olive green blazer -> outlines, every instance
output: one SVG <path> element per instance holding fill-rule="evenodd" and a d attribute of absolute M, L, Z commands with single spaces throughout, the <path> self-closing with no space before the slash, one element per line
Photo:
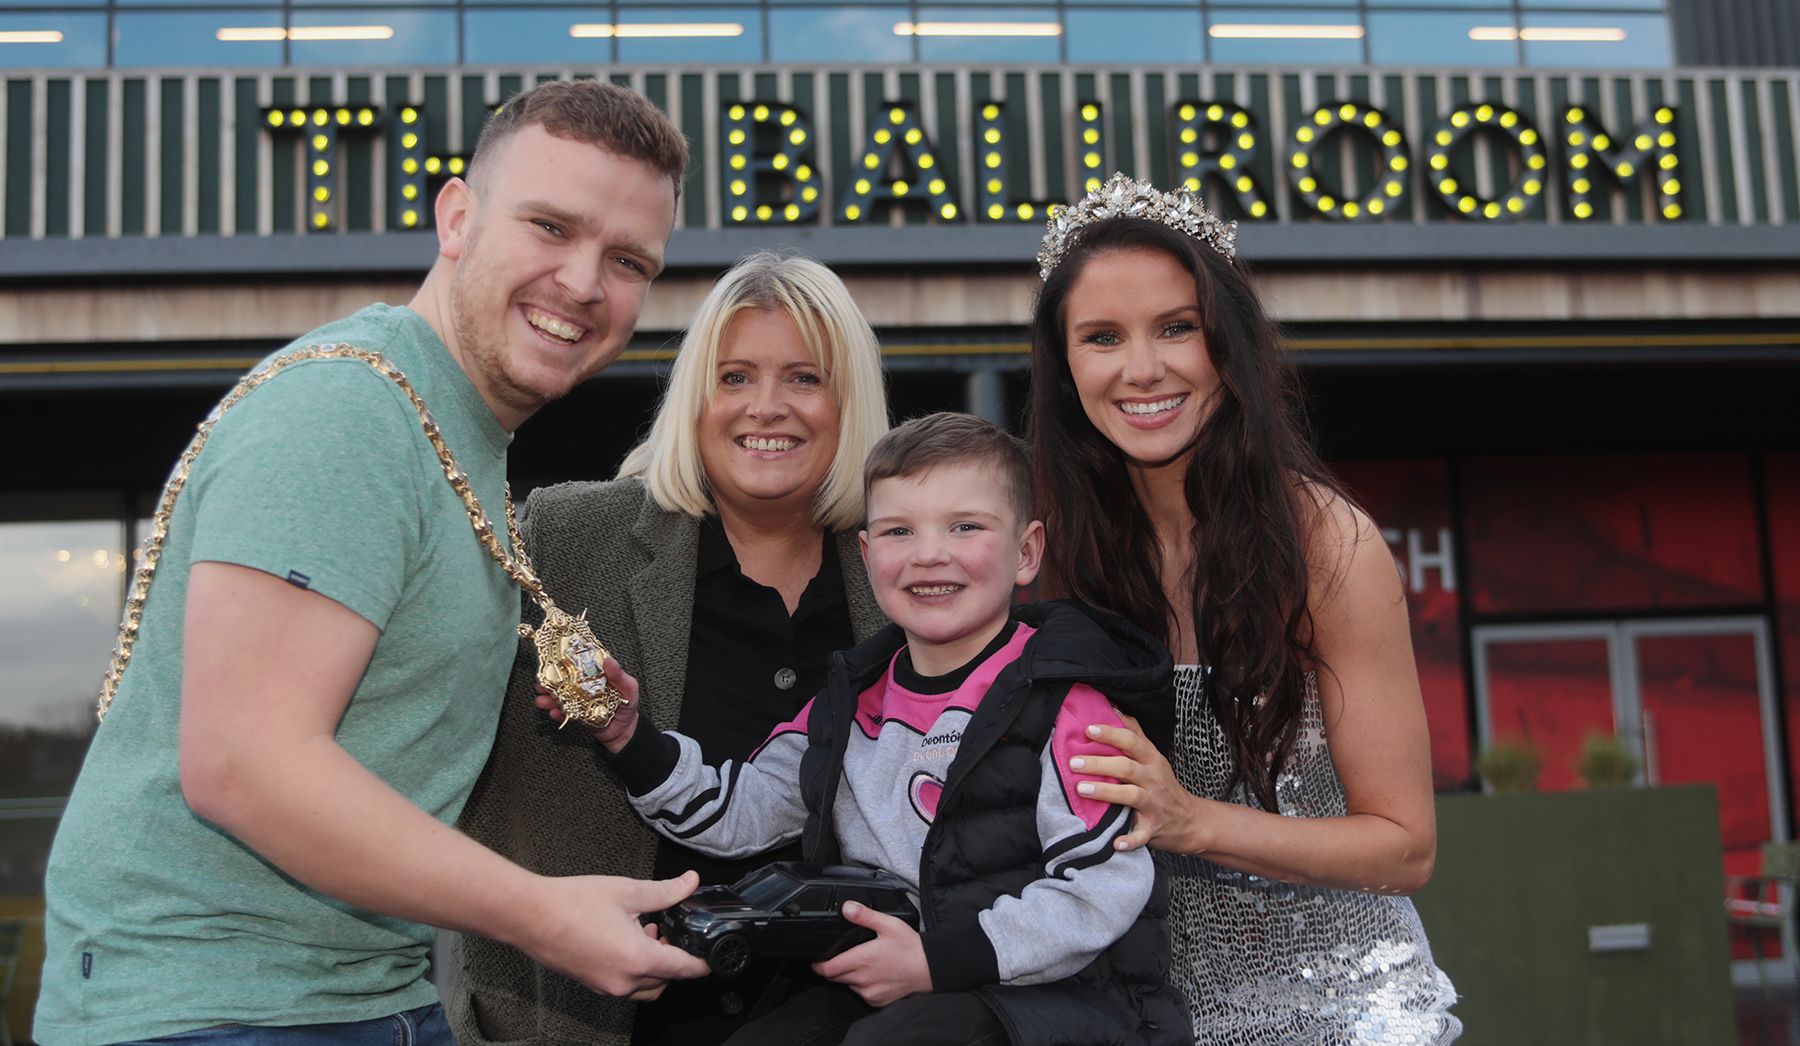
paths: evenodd
<path fill-rule="evenodd" d="M 598 638 L 640 683 L 641 711 L 666 730 L 677 727 L 682 706 L 699 540 L 697 518 L 660 509 L 638 479 L 561 484 L 532 492 L 519 521 L 527 548 L 553 600 L 570 614 L 585 610 Z M 598 757 L 596 744 L 584 729 L 559 730 L 532 704 L 537 658 L 530 642 L 522 639 L 505 697 L 493 751 L 460 819 L 461 830 L 532 871 L 547 875 L 607 874 L 643 878 L 651 876 L 657 838 L 629 809 L 623 785 Z M 451 940 L 442 994 L 454 1033 L 463 1046 L 503 1042 L 628 1044 L 635 1004 L 603 996 L 540 966 L 521 952 L 483 937 L 459 936 Z M 854 533 L 836 535 L 854 636 L 861 641 L 886 623 L 872 596 Z M 524 619 L 535 625 L 542 613 L 526 599 Z"/>

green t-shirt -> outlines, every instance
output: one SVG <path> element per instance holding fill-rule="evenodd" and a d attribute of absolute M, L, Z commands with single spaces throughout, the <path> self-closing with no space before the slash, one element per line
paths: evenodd
<path fill-rule="evenodd" d="M 372 1019 L 436 1001 L 427 973 L 432 929 L 356 908 L 303 887 L 189 808 L 181 793 L 177 758 L 183 624 L 188 564 L 211 560 L 253 567 L 322 594 L 377 625 L 382 635 L 335 734 L 345 750 L 412 802 L 445 823 L 455 823 L 491 748 L 504 686 L 516 648 L 520 591 L 481 546 L 421 427 L 416 410 L 396 385 L 361 361 L 342 359 L 298 363 L 261 386 L 221 418 L 178 500 L 130 665 L 86 759 L 56 837 L 46 879 L 46 962 L 33 1035 L 43 1044 L 120 1042 L 224 1023 L 287 1025 Z M 430 326 L 408 309 L 375 306 L 308 334 L 289 347 L 339 342 L 378 351 L 403 372 L 423 397 L 496 528 L 503 532 L 503 487 L 509 438 Z"/>

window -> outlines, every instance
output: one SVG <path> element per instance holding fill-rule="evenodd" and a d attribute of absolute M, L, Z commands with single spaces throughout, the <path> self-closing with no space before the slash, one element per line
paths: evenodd
<path fill-rule="evenodd" d="M 209 66 L 281 66 L 284 46 L 281 39 L 256 38 L 255 30 L 275 31 L 283 27 L 280 10 L 192 12 L 122 11 L 116 15 L 114 65 L 123 67 L 188 65 Z M 249 30 L 253 32 L 233 34 L 230 30 Z"/>
<path fill-rule="evenodd" d="M 106 15 L 102 13 L 22 13 L 0 12 L 0 52 L 0 68 L 64 68 L 106 65 L 107 39 Z"/>
<path fill-rule="evenodd" d="M 298 10 L 293 14 L 289 45 L 292 64 L 332 67 L 365 65 L 454 64 L 457 60 L 456 20 L 454 12 L 448 9 L 347 8 L 338 10 L 318 9 Z"/>
<path fill-rule="evenodd" d="M 1501 33 L 1483 30 L 1511 30 L 1515 25 L 1511 10 L 1456 13 L 1432 12 L 1371 12 L 1368 17 L 1368 41 L 1370 61 L 1377 64 L 1446 66 L 1453 65 L 1510 66 L 1519 64 L 1519 44 Z"/>
<path fill-rule="evenodd" d="M 1520 31 L 1526 65 L 1589 68 L 1652 67 L 1672 65 L 1668 23 L 1660 15 L 1573 13 L 1555 14 L 1525 13 Z"/>
<path fill-rule="evenodd" d="M 719 7 L 643 8 L 620 8 L 616 30 L 619 62 L 667 63 L 724 62 L 752 63 L 764 60 L 762 10 L 754 7 Z"/>
<path fill-rule="evenodd" d="M 1068 60 L 1076 62 L 1137 62 L 1160 61 L 1197 64 L 1204 59 L 1204 39 L 1199 11 L 1164 9 L 1103 9 L 1070 9 L 1066 16 L 1066 44 Z"/>
<path fill-rule="evenodd" d="M 1220 63 L 1349 64 L 1361 64 L 1364 53 L 1362 24 L 1355 11 L 1336 12 L 1313 9 L 1210 8 L 1208 31 L 1211 60 Z"/>
<path fill-rule="evenodd" d="M 471 9 L 464 12 L 464 61 L 471 64 L 534 62 L 585 64 L 610 64 L 613 60 L 613 41 L 609 38 L 577 37 L 571 34 L 573 27 L 609 23 L 612 18 L 607 8 L 569 8 L 550 10 L 502 8 L 498 9 Z"/>
<path fill-rule="evenodd" d="M 910 7 L 888 7 L 774 8 L 770 14 L 769 60 L 777 62 L 909 62 L 913 60 L 913 38 L 894 33 L 894 25 L 910 20 Z"/>
<path fill-rule="evenodd" d="M 1054 7 L 919 7 L 917 21 L 906 27 L 917 38 L 921 60 L 929 62 L 968 62 L 982 64 L 999 62 L 1054 61 L 1060 58 L 1062 27 Z"/>

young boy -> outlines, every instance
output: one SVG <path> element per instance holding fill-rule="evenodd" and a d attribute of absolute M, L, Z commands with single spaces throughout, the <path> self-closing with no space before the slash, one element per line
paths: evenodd
<path fill-rule="evenodd" d="M 754 853 L 801 834 L 807 860 L 877 866 L 903 879 L 917 896 L 922 930 L 851 902 L 843 915 L 877 936 L 813 968 L 833 983 L 801 993 L 740 1030 L 730 1043 L 1005 1043 L 1019 1045 L 1191 1042 L 1186 1005 L 1164 981 L 1168 950 L 1165 903 L 1149 853 L 1113 849 L 1131 811 L 1084 797 L 1069 758 L 1089 751 L 1086 724 L 1120 721 L 1108 700 L 1166 721 L 1170 658 L 1152 638 L 1120 620 L 1095 617 L 1064 603 L 1014 608 L 1013 589 L 1036 578 L 1044 529 L 1032 516 L 1030 462 L 1022 442 L 972 415 L 936 414 L 900 425 L 875 445 L 865 470 L 868 522 L 859 539 L 876 599 L 895 625 L 833 660 L 825 690 L 741 765 L 705 766 L 693 741 L 637 717 L 635 700 L 599 735 L 640 814 L 660 833 L 723 857 Z M 626 698 L 635 699 L 635 680 L 616 674 Z"/>

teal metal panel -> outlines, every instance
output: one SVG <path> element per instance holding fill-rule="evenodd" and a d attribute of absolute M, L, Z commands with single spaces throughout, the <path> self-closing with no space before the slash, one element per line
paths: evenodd
<path fill-rule="evenodd" d="M 53 80 L 46 83 L 45 186 L 45 211 L 44 232 L 47 237 L 67 237 L 70 231 L 70 220 L 72 125 L 71 82 L 66 80 Z"/>

